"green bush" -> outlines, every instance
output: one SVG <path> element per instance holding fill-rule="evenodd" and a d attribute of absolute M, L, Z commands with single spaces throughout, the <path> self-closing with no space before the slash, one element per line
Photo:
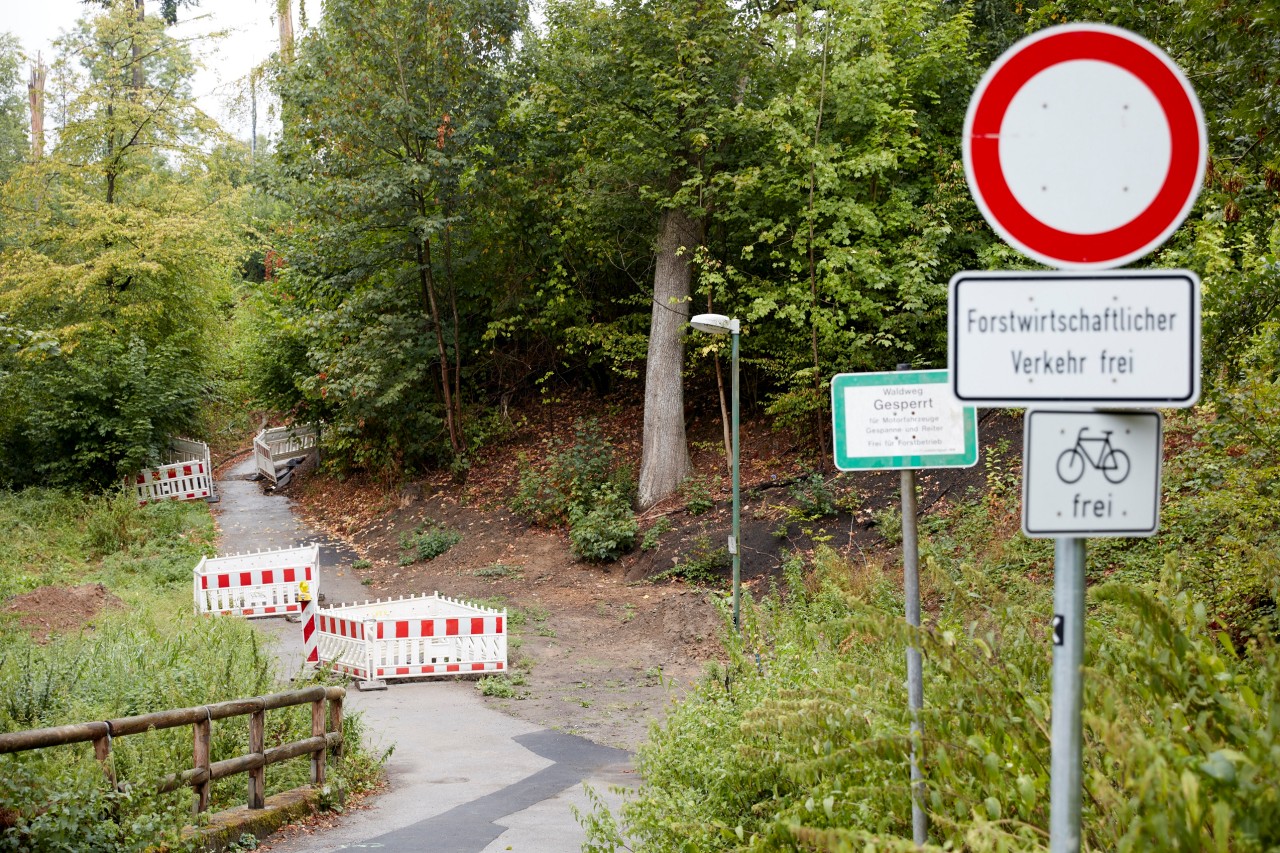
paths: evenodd
<path fill-rule="evenodd" d="M 416 562 L 431 560 L 447 552 L 463 538 L 459 531 L 434 522 L 419 524 L 411 534 L 401 534 L 399 541 L 403 552 L 400 559 L 400 565 L 409 565 Z"/>
<path fill-rule="evenodd" d="M 588 504 L 575 506 L 570 515 L 570 541 L 572 553 L 580 559 L 592 562 L 602 562 L 615 560 L 634 546 L 638 532 L 638 523 L 630 505 L 629 499 L 614 485 L 606 484 L 599 487 Z"/>
<path fill-rule="evenodd" d="M 828 553 L 820 556 L 812 582 L 794 584 L 788 599 L 745 604 L 743 641 L 732 646 L 728 668 L 711 673 L 686 702 L 674 708 L 637 757 L 642 786 L 621 808 L 620 823 L 599 811 L 591 822 L 590 849 L 805 850 L 912 850 L 904 648 L 915 638 L 926 658 L 922 759 L 933 844 L 971 851 L 1047 850 L 1050 678 L 1044 594 L 1033 593 L 1029 603 L 970 568 L 927 566 L 927 581 L 943 604 L 936 624 L 917 634 L 882 599 L 893 584 L 842 565 Z M 1112 583 L 1093 590 L 1086 652 L 1083 832 L 1085 849 L 1115 851 L 1272 850 L 1280 841 L 1280 660 L 1275 640 L 1266 635 L 1237 648 L 1214 625 L 1171 564 L 1158 588 Z"/>
<path fill-rule="evenodd" d="M 668 517 L 662 516 L 643 534 L 640 548 L 645 551 L 652 550 L 658 546 L 660 538 L 666 533 L 674 529 L 674 525 Z"/>
<path fill-rule="evenodd" d="M 821 473 L 814 472 L 791 485 L 788 491 L 794 503 L 796 512 L 802 520 L 813 521 L 838 514 L 837 498 Z"/>
<path fill-rule="evenodd" d="M 681 493 L 685 501 L 685 509 L 690 516 L 699 516 L 711 510 L 715 506 L 708 481 L 702 478 L 690 477 L 685 480 L 681 487 Z"/>
<path fill-rule="evenodd" d="M 512 510 L 531 523 L 546 526 L 553 526 L 569 522 L 573 511 L 590 511 L 602 486 L 611 485 L 622 491 L 629 491 L 624 472 L 615 472 L 613 449 L 594 420 L 578 421 L 573 443 L 566 447 L 561 440 L 555 439 L 554 448 L 540 468 L 522 460 L 517 492 L 511 503 Z"/>

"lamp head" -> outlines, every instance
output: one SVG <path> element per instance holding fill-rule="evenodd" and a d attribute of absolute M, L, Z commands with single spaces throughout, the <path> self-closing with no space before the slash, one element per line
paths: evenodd
<path fill-rule="evenodd" d="M 724 315 L 711 313 L 703 313 L 691 318 L 690 323 L 694 328 L 705 333 L 718 334 L 739 333 L 739 322 L 736 318 L 732 319 Z"/>

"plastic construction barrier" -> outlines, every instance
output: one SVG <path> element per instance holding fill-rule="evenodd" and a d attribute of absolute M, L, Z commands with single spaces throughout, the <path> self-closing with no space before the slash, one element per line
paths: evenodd
<path fill-rule="evenodd" d="M 383 680 L 505 671 L 507 667 L 507 612 L 472 604 L 436 594 L 317 609 L 319 662 L 362 681 L 375 683 Z"/>
<path fill-rule="evenodd" d="M 167 500 L 185 500 L 208 499 L 213 495 L 213 476 L 209 449 L 206 443 L 180 438 L 171 439 L 162 465 L 142 471 L 133 478 L 133 482 L 125 481 L 126 488 L 132 487 L 140 505 Z"/>
<path fill-rule="evenodd" d="M 254 439 L 254 454 L 256 471 L 273 484 L 278 482 L 277 465 L 289 459 L 306 455 L 318 447 L 319 429 L 315 424 L 278 427 L 262 430 Z"/>
<path fill-rule="evenodd" d="M 313 544 L 300 547 L 202 559 L 194 570 L 193 586 L 196 613 L 211 615 L 234 615 L 252 618 L 302 613 L 305 603 L 302 599 L 300 584 L 306 582 L 313 597 L 319 596 L 319 545 Z"/>

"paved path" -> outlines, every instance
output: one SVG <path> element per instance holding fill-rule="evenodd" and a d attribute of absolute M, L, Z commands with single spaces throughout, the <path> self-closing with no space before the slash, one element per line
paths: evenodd
<path fill-rule="evenodd" d="M 510 850 L 519 853 L 562 853 L 579 848 L 586 835 L 573 816 L 571 807 L 589 810 L 584 781 L 615 806 L 620 797 L 609 792 L 610 786 L 633 783 L 629 753 L 509 717 L 486 706 L 471 681 L 392 682 L 386 691 L 360 692 L 349 686 L 346 708 L 363 714 L 372 750 L 393 750 L 386 766 L 390 790 L 371 801 L 370 807 L 348 813 L 335 830 L 269 843 L 274 853 L 295 853 L 375 848 L 393 853 L 484 853 Z M 329 604 L 365 600 L 364 590 L 349 569 L 354 553 L 307 526 L 292 510 L 288 497 L 263 494 L 258 484 L 245 479 L 254 472 L 251 456 L 228 473 L 219 484 L 219 554 L 288 547 L 313 542 L 322 544 L 320 588 Z M 277 649 L 286 673 L 298 672 L 302 658 L 301 626 L 280 618 L 256 620 L 255 624 L 279 640 Z"/>

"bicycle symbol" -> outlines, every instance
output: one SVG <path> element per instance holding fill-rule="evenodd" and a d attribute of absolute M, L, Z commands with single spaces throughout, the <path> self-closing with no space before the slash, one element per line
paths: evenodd
<path fill-rule="evenodd" d="M 1080 480 L 1089 466 L 1100 471 L 1109 483 L 1118 484 L 1126 479 L 1131 469 L 1129 456 L 1122 450 L 1113 447 L 1110 438 L 1112 430 L 1102 430 L 1103 437 L 1084 437 L 1089 427 L 1081 427 L 1074 446 L 1062 452 L 1057 461 L 1057 474 L 1064 483 L 1073 484 Z M 1091 446 L 1096 453 L 1090 452 Z"/>

